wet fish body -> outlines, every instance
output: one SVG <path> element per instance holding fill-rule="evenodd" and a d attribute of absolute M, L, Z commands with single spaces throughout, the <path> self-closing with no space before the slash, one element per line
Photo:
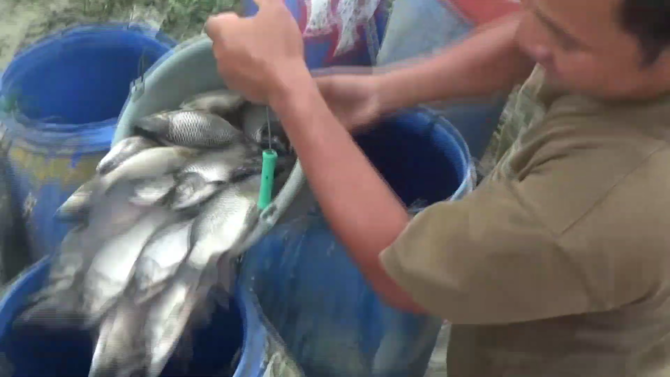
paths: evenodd
<path fill-rule="evenodd" d="M 88 238 L 84 227 L 77 227 L 68 233 L 64 239 L 60 251 L 55 257 L 50 269 L 49 276 L 46 286 L 30 298 L 31 305 L 22 313 L 16 321 L 17 325 L 32 324 L 55 328 L 77 327 L 82 317 L 81 308 L 81 292 L 78 288 L 90 259 L 90 246 L 87 242 Z"/>
<path fill-rule="evenodd" d="M 244 144 L 238 144 L 224 150 L 206 153 L 200 156 L 183 168 L 178 175 L 180 182 L 176 188 L 172 206 L 173 209 L 182 209 L 194 206 L 207 200 L 224 184 L 230 183 L 254 174 L 260 174 L 262 167 L 262 159 L 260 155 L 260 151 Z"/>
<path fill-rule="evenodd" d="M 177 184 L 176 178 L 171 174 L 167 174 L 160 177 L 144 180 L 135 185 L 134 195 L 130 198 L 130 202 L 139 206 L 149 206 L 158 204 L 164 200 L 172 191 Z"/>
<path fill-rule="evenodd" d="M 192 97 L 183 103 L 180 107 L 185 110 L 189 110 L 202 111 L 212 113 L 222 117 L 228 116 L 241 108 L 245 101 L 244 97 L 239 93 L 229 90 L 218 90 L 200 94 Z"/>
<path fill-rule="evenodd" d="M 147 346 L 150 356 L 147 377 L 158 377 L 177 348 L 182 337 L 190 326 L 194 312 L 206 302 L 208 287 L 201 285 L 201 271 L 188 268 L 183 266 L 171 284 L 165 289 L 151 306 L 149 310 L 146 331 Z"/>
<path fill-rule="evenodd" d="M 202 111 L 180 110 L 160 113 L 139 119 L 135 124 L 136 130 L 151 135 L 166 144 L 202 149 L 213 148 L 220 148 L 230 145 L 241 137 L 242 133 L 228 121 L 219 116 Z"/>
<path fill-rule="evenodd" d="M 84 310 L 87 315 L 89 324 L 96 323 L 116 301 L 126 288 L 132 277 L 137 259 L 149 239 L 157 229 L 176 218 L 175 214 L 163 208 L 156 208 L 143 217 L 126 232 L 113 238 L 104 244 L 95 257 L 91 266 L 86 275 L 86 282 L 84 288 Z"/>
<path fill-rule="evenodd" d="M 194 157 L 199 152 L 189 148 L 169 146 L 171 147 L 160 147 L 144 150 L 132 156 L 122 163 L 114 170 L 101 178 L 100 183 L 100 191 L 105 192 L 112 186 L 118 182 L 126 180 L 146 179 L 161 176 L 176 171 L 186 164 L 190 158 Z"/>
<path fill-rule="evenodd" d="M 97 177 L 95 177 L 80 186 L 56 211 L 56 217 L 61 220 L 66 221 L 78 221 L 85 218 L 91 206 L 92 196 L 97 187 L 99 181 Z"/>
<path fill-rule="evenodd" d="M 96 168 L 96 172 L 100 175 L 104 175 L 115 169 L 117 167 L 124 161 L 143 150 L 155 147 L 159 144 L 153 141 L 140 136 L 132 136 L 118 142 L 100 161 Z"/>
<path fill-rule="evenodd" d="M 204 208 L 193 224 L 190 243 L 192 247 L 187 263 L 193 268 L 203 270 L 214 264 L 220 256 L 232 250 L 242 242 L 256 224 L 260 213 L 257 207 L 261 176 L 257 175 L 235 184 L 229 185 L 211 199 Z"/>
<path fill-rule="evenodd" d="M 168 225 L 155 233 L 147 243 L 143 250 L 137 262 L 132 285 L 136 302 L 143 302 L 153 297 L 164 288 L 177 271 L 179 267 L 188 255 L 190 230 L 193 222 L 191 219 Z"/>
<path fill-rule="evenodd" d="M 146 322 L 147 308 L 139 306 L 124 298 L 111 310 L 101 323 L 89 373 L 89 377 L 123 377 L 136 375 L 146 367 L 146 341 L 143 335 Z"/>

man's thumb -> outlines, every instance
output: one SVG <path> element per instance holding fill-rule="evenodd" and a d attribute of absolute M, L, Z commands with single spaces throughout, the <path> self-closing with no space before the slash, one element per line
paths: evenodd
<path fill-rule="evenodd" d="M 223 13 L 209 17 L 205 24 L 205 31 L 208 36 L 213 40 L 219 37 L 222 31 L 232 22 L 239 20 L 239 16 L 232 12 Z"/>

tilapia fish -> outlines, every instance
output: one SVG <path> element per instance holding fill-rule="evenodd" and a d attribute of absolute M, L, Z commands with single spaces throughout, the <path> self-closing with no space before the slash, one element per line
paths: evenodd
<path fill-rule="evenodd" d="M 97 187 L 98 181 L 97 177 L 94 178 L 84 183 L 57 209 L 56 214 L 57 218 L 64 221 L 78 221 L 85 218 L 91 206 L 91 198 L 94 192 Z"/>
<path fill-rule="evenodd" d="M 132 277 L 137 259 L 147 242 L 156 230 L 165 224 L 175 220 L 177 215 L 163 208 L 155 208 L 136 223 L 126 232 L 107 241 L 96 255 L 86 275 L 83 299 L 83 309 L 88 318 L 87 324 L 92 324 L 97 322 L 117 300 L 126 288 Z"/>
<path fill-rule="evenodd" d="M 16 320 L 16 325 L 37 325 L 55 328 L 76 327 L 82 318 L 82 314 L 80 310 L 81 296 L 77 286 L 91 257 L 91 244 L 84 227 L 78 227 L 68 233 L 62 243 L 59 253 L 54 256 L 46 286 L 31 298 L 32 305 L 25 310 Z"/>
<path fill-rule="evenodd" d="M 274 112 L 269 107 L 260 105 L 247 105 L 244 110 L 242 123 L 245 136 L 259 145 L 263 148 L 267 148 L 271 147 L 283 153 L 289 152 L 289 141 L 278 118 Z"/>
<path fill-rule="evenodd" d="M 89 377 L 128 377 L 137 375 L 145 369 L 147 360 L 146 340 L 143 336 L 147 317 L 147 308 L 136 304 L 127 299 L 122 299 L 109 313 L 101 323 L 99 330 L 89 373 Z"/>
<path fill-rule="evenodd" d="M 143 180 L 136 184 L 134 193 L 130 200 L 131 203 L 140 206 L 149 206 L 159 204 L 170 194 L 177 184 L 176 178 L 171 173 L 160 177 Z"/>
<path fill-rule="evenodd" d="M 143 302 L 153 297 L 164 288 L 167 283 L 175 274 L 182 262 L 186 259 L 189 249 L 189 240 L 190 232 L 193 221 L 187 220 L 169 225 L 156 232 L 146 244 L 136 264 L 135 271 L 131 285 L 133 290 L 132 294 L 136 302 Z"/>
<path fill-rule="evenodd" d="M 100 161 L 96 169 L 97 173 L 101 175 L 105 175 L 116 168 L 124 161 L 143 150 L 155 147 L 159 144 L 153 141 L 140 136 L 132 136 L 118 142 Z"/>
<path fill-rule="evenodd" d="M 245 101 L 244 97 L 239 93 L 229 90 L 219 90 L 204 93 L 194 96 L 183 103 L 180 107 L 186 110 L 191 110 L 202 111 L 212 113 L 222 117 L 228 116 L 241 108 Z"/>
<path fill-rule="evenodd" d="M 134 155 L 123 162 L 115 169 L 100 178 L 100 192 L 105 192 L 112 186 L 118 182 L 157 177 L 176 171 L 185 165 L 189 159 L 195 156 L 198 152 L 193 149 L 182 147 L 160 147 L 144 150 Z"/>
<path fill-rule="evenodd" d="M 211 199 L 194 222 L 190 237 L 191 251 L 187 263 L 196 269 L 205 269 L 212 264 L 216 264 L 219 257 L 224 254 L 231 251 L 241 243 L 257 223 L 260 212 L 257 207 L 261 178 L 259 174 L 238 183 L 229 185 Z M 218 276 L 212 278 L 217 282 L 221 280 Z"/>
<path fill-rule="evenodd" d="M 201 279 L 203 271 L 184 265 L 180 269 L 174 279 L 164 291 L 158 296 L 149 309 L 145 335 L 147 342 L 146 346 L 150 357 L 147 377 L 158 377 L 184 337 L 189 335 L 184 333 L 189 329 L 197 312 L 207 304 L 207 294 L 210 287 L 201 283 Z"/>
<path fill-rule="evenodd" d="M 208 199 L 219 189 L 220 185 L 238 180 L 253 174 L 260 174 L 262 167 L 261 151 L 245 144 L 241 143 L 232 146 L 224 150 L 206 153 L 195 159 L 184 167 L 178 174 L 179 183 L 175 190 L 172 206 L 173 209 L 181 209 L 190 207 L 201 203 Z"/>
<path fill-rule="evenodd" d="M 209 148 L 219 148 L 227 146 L 239 139 L 241 132 L 226 120 L 216 115 L 202 111 L 181 110 L 179 111 L 163 112 L 139 119 L 135 124 L 136 131 L 150 135 L 165 144 L 204 149 Z"/>

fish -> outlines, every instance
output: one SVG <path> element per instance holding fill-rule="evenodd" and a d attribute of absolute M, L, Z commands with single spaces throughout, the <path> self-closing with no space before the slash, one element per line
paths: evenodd
<path fill-rule="evenodd" d="M 243 144 L 237 144 L 221 151 L 215 151 L 203 154 L 185 166 L 177 175 L 180 182 L 177 186 L 171 207 L 176 210 L 192 207 L 203 202 L 208 199 L 219 189 L 222 184 L 229 183 L 254 174 L 260 174 L 262 169 L 262 158 L 259 150 Z"/>
<path fill-rule="evenodd" d="M 239 93 L 231 90 L 223 89 L 225 90 L 220 90 L 208 92 L 196 95 L 183 102 L 180 107 L 185 110 L 192 110 L 208 112 L 217 115 L 221 117 L 225 117 L 230 115 L 241 108 L 246 101 L 244 97 Z"/>
<path fill-rule="evenodd" d="M 96 168 L 96 173 L 102 176 L 113 170 L 117 167 L 124 161 L 143 150 L 158 146 L 157 143 L 141 136 L 132 136 L 122 140 L 112 147 L 110 151 L 101 159 Z"/>
<path fill-rule="evenodd" d="M 265 149 L 270 148 L 275 149 L 279 152 L 284 153 L 288 153 L 290 144 L 288 139 L 279 120 L 276 115 L 269 107 L 261 105 L 250 105 L 245 108 L 242 118 L 243 131 L 246 137 Z"/>
<path fill-rule="evenodd" d="M 147 134 L 165 144 L 202 149 L 225 147 L 237 141 L 242 137 L 242 133 L 225 119 L 216 115 L 201 111 L 181 110 L 159 113 L 138 119 L 134 125 L 136 132 Z"/>
<path fill-rule="evenodd" d="M 171 283 L 156 299 L 149 308 L 147 323 L 144 336 L 147 340 L 146 347 L 149 351 L 149 356 L 147 377 L 159 377 L 165 366 L 177 349 L 182 338 L 187 337 L 186 331 L 191 325 L 194 314 L 198 309 L 206 304 L 207 294 L 209 287 L 201 284 L 202 271 L 183 264 Z"/>
<path fill-rule="evenodd" d="M 37 293 L 31 296 L 28 307 L 18 316 L 14 323 L 15 326 L 28 325 L 35 325 L 52 328 L 64 328 L 77 327 L 83 317 L 80 311 L 81 298 L 80 291 L 76 288 L 90 258 L 91 243 L 85 228 L 81 226 L 70 231 L 63 240 L 58 254 L 54 255 L 54 261 L 50 268 L 46 286 Z"/>
<path fill-rule="evenodd" d="M 101 200 L 97 200 L 91 209 L 88 217 L 87 228 L 89 235 L 95 238 L 100 245 L 95 249 L 96 253 L 102 244 L 119 235 L 124 233 L 133 226 L 145 215 L 154 208 L 151 206 L 140 206 L 136 205 L 129 200 L 134 195 L 135 187 L 132 181 L 124 181 L 116 184 L 107 191 Z"/>
<path fill-rule="evenodd" d="M 31 297 L 29 305 L 15 321 L 15 325 L 37 325 L 55 328 L 62 328 L 86 326 L 86 315 L 84 303 L 84 292 L 87 288 L 87 278 L 92 263 L 99 257 L 98 252 L 103 245 L 136 225 L 139 219 L 146 215 L 149 209 L 134 206 L 126 201 L 133 188 L 130 184 L 121 184 L 112 188 L 104 201 L 95 202 L 90 211 L 88 224 L 74 228 L 64 239 L 60 246 L 60 251 L 55 258 L 46 287 Z"/>
<path fill-rule="evenodd" d="M 228 186 L 215 195 L 205 206 L 194 222 L 190 237 L 191 251 L 186 264 L 190 264 L 192 268 L 204 270 L 210 265 L 216 264 L 218 259 L 224 254 L 232 251 L 241 244 L 256 224 L 261 211 L 257 208 L 261 179 L 261 175 L 255 175 L 245 180 Z M 207 278 L 218 283 L 222 279 L 216 275 L 212 275 Z M 218 267 L 209 270 L 216 272 Z"/>
<path fill-rule="evenodd" d="M 174 275 L 183 261 L 188 257 L 190 230 L 194 220 L 187 220 L 168 225 L 155 233 L 147 243 L 142 252 L 136 264 L 135 271 L 131 285 L 133 289 L 133 296 L 136 302 L 144 302 L 152 298 L 163 289 Z"/>
<path fill-rule="evenodd" d="M 86 275 L 83 293 L 83 309 L 87 317 L 86 325 L 87 327 L 98 322 L 102 317 L 117 300 L 125 290 L 133 275 L 136 262 L 141 252 L 153 233 L 164 225 L 178 218 L 176 214 L 162 207 L 153 209 L 134 224 L 125 232 L 107 241 L 97 253 Z"/>
<path fill-rule="evenodd" d="M 170 194 L 177 184 L 177 180 L 173 174 L 166 174 L 166 175 L 154 178 L 143 180 L 136 184 L 133 196 L 129 199 L 131 203 L 140 206 L 152 206 L 160 203 Z"/>
<path fill-rule="evenodd" d="M 140 306 L 128 299 L 122 299 L 110 312 L 101 323 L 95 343 L 95 347 L 89 372 L 89 377 L 111 377 L 132 376 L 140 374 L 144 371 L 147 360 L 146 340 L 143 336 L 147 318 L 147 310 L 146 306 Z"/>
<path fill-rule="evenodd" d="M 83 184 L 76 190 L 70 196 L 56 211 L 56 218 L 63 221 L 79 221 L 85 218 L 90 208 L 92 195 L 98 186 L 98 180 L 96 176 Z"/>
<path fill-rule="evenodd" d="M 121 181 L 127 181 L 157 177 L 173 172 L 179 169 L 187 163 L 189 159 L 197 155 L 198 151 L 190 148 L 171 146 L 166 147 L 158 147 L 145 150 L 138 153 L 129 158 L 112 171 L 104 176 L 100 178 L 98 191 L 102 193 L 106 192 L 111 186 Z"/>

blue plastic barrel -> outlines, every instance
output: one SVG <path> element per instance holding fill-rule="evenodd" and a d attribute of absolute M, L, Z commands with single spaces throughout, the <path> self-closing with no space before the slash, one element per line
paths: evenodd
<path fill-rule="evenodd" d="M 286 5 L 297 20 L 305 40 L 305 58 L 309 69 L 343 65 L 364 66 L 372 66 L 376 64 L 376 59 L 386 28 L 388 17 L 388 0 L 285 0 Z M 253 15 L 259 10 L 254 0 L 243 0 L 244 15 Z"/>
<path fill-rule="evenodd" d="M 0 376 L 27 377 L 41 376 L 46 377 L 88 377 L 94 343 L 91 332 L 72 330 L 55 331 L 33 326 L 13 326 L 13 321 L 23 308 L 28 297 L 40 289 L 48 276 L 49 261 L 46 257 L 29 269 L 9 287 L 0 302 Z M 188 376 L 235 377 L 260 377 L 281 359 L 283 368 L 296 365 L 286 361 L 284 345 L 259 311 L 255 297 L 247 291 L 238 288 L 229 309 L 219 308 L 215 311 L 210 325 L 195 332 L 193 340 L 193 357 L 186 367 Z M 172 359 L 164 371 L 163 376 L 182 375 L 183 364 Z M 232 369 L 233 374 L 229 374 L 231 362 L 241 347 L 241 351 L 237 369 Z M 300 374 L 283 374 L 287 377 L 300 377 Z"/>
<path fill-rule="evenodd" d="M 352 376 L 399 377 L 424 376 L 442 319 L 400 312 L 383 304 L 372 290 L 319 213 L 315 212 L 278 226 L 245 254 L 240 277 L 241 284 L 252 288 L 257 295 L 263 311 L 285 341 L 289 350 L 304 369 L 306 375 L 319 377 Z M 473 189 L 472 167 L 467 146 L 457 131 L 443 118 L 423 110 L 410 110 L 384 120 L 379 127 L 357 138 L 358 143 L 389 184 L 406 204 L 420 207 L 449 198 L 459 200 Z"/>
<path fill-rule="evenodd" d="M 0 121 L 6 126 L 11 143 L 9 150 L 9 167 L 14 201 L 20 207 L 31 243 L 31 253 L 34 260 L 53 252 L 68 230 L 68 225 L 54 220 L 54 213 L 75 189 L 91 177 L 98 162 L 108 150 L 113 137 L 118 116 L 129 93 L 131 83 L 137 79 L 160 57 L 170 50 L 175 43 L 156 31 L 135 25 L 119 24 L 80 26 L 51 35 L 17 54 L 2 76 L 1 94 L 5 104 L 5 111 L 0 114 Z"/>

